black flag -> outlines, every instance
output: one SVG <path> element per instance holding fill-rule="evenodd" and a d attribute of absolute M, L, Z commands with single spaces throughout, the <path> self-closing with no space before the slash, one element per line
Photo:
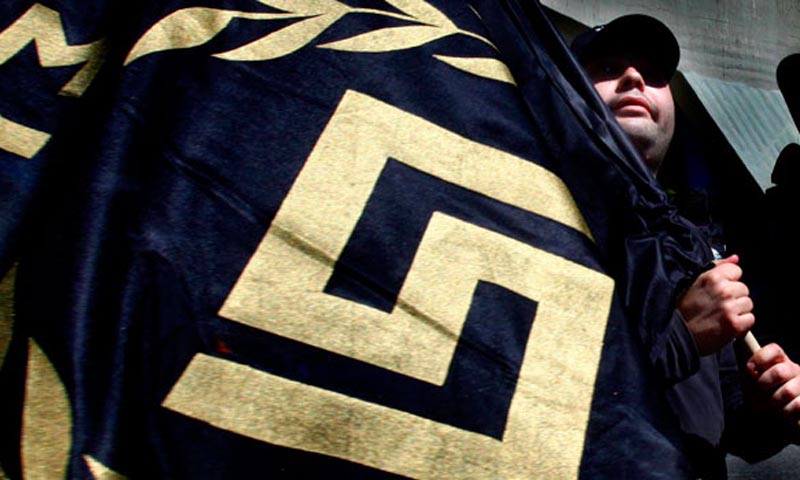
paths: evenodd
<path fill-rule="evenodd" d="M 37 472 L 70 478 L 223 478 L 270 477 L 559 478 L 682 477 L 692 471 L 675 421 L 660 394 L 654 358 L 663 341 L 676 292 L 709 261 L 699 235 L 676 215 L 594 93 L 538 4 L 509 2 L 244 0 L 140 2 L 122 7 L 111 2 L 10 1 L 2 6 L 0 82 L 7 91 L 26 90 L 27 95 L 3 96 L 1 141 L 3 290 L 0 322 L 0 465 L 8 478 L 31 477 Z"/>

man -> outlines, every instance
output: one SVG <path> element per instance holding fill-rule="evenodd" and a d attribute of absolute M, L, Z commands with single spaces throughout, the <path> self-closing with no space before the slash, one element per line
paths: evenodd
<path fill-rule="evenodd" d="M 693 454 L 698 473 L 703 477 L 716 478 L 725 476 L 724 454 L 729 451 L 752 460 L 757 460 L 773 454 L 800 434 L 797 421 L 800 416 L 800 367 L 786 356 L 778 345 L 771 344 L 755 352 L 745 363 L 750 377 L 740 384 L 731 342 L 742 336 L 754 325 L 753 305 L 747 286 L 740 281 L 742 274 L 737 255 L 715 261 L 714 267 L 701 274 L 678 300 L 667 337 L 651 356 L 655 369 L 663 378 L 666 396 L 691 444 L 697 446 Z M 669 82 L 677 67 L 680 55 L 677 40 L 662 22 L 644 15 L 628 15 L 582 33 L 572 42 L 572 50 L 587 72 L 597 91 L 635 147 L 650 172 L 656 175 L 668 151 L 675 130 L 675 109 Z M 751 387 L 755 392 L 746 404 L 742 398 Z M 749 437 L 759 431 L 768 432 L 768 437 Z"/>

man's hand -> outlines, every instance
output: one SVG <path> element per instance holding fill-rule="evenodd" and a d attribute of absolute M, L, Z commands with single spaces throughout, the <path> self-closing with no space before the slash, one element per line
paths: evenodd
<path fill-rule="evenodd" d="M 743 272 L 738 265 L 739 257 L 734 255 L 715 262 L 715 267 L 701 274 L 678 302 L 678 309 L 684 318 L 701 355 L 706 355 L 717 351 L 737 337 L 747 332 L 756 321 L 752 312 L 753 306 L 748 287 L 739 281 Z"/>
<path fill-rule="evenodd" d="M 789 419 L 793 428 L 800 434 L 800 427 L 797 422 L 800 417 L 800 365 L 792 361 L 784 352 L 781 347 L 774 343 L 766 346 L 754 353 L 747 363 L 747 370 L 756 381 L 756 387 L 766 401 L 766 406 L 781 413 Z"/>

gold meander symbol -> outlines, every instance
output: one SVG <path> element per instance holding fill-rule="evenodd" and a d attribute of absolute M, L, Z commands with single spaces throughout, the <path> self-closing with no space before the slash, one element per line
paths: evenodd
<path fill-rule="evenodd" d="M 603 274 L 517 240 L 436 211 L 432 215 L 392 311 L 388 313 L 322 292 L 389 158 L 466 189 L 553 220 L 590 236 L 567 188 L 555 175 L 531 162 L 462 137 L 415 116 L 360 93 L 348 91 L 341 100 L 265 236 L 236 283 L 219 313 L 226 318 L 439 386 L 444 383 L 477 281 L 492 282 L 538 303 L 501 440 L 203 354 L 196 355 L 163 403 L 165 407 L 214 426 L 272 444 L 331 456 L 414 478 L 566 478 L 577 477 L 614 282 Z"/>

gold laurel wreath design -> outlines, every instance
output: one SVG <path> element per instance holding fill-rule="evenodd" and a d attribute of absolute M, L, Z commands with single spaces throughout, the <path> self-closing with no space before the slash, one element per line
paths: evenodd
<path fill-rule="evenodd" d="M 125 66 L 146 55 L 162 51 L 189 48 L 206 44 L 226 28 L 233 19 L 276 20 L 298 19 L 289 25 L 252 42 L 224 52 L 213 54 L 216 58 L 234 61 L 265 61 L 287 56 L 308 45 L 346 14 L 372 14 L 395 18 L 413 23 L 409 25 L 383 28 L 316 46 L 321 48 L 339 51 L 379 53 L 414 48 L 451 35 L 465 35 L 494 47 L 488 39 L 472 32 L 460 29 L 442 12 L 423 0 L 385 0 L 400 13 L 366 8 L 354 8 L 335 0 L 256 0 L 283 13 L 269 13 L 238 11 L 201 7 L 194 7 L 177 10 L 156 23 L 138 40 L 125 60 Z M 433 55 L 436 59 L 460 70 L 482 77 L 514 84 L 514 80 L 504 63 L 492 57 L 460 57 Z"/>

